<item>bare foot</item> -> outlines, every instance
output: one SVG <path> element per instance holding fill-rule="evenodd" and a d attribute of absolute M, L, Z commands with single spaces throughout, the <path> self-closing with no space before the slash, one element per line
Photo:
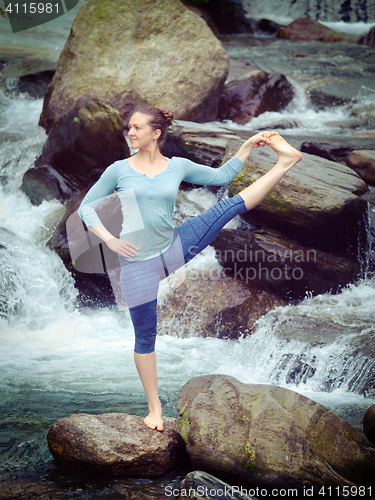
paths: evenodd
<path fill-rule="evenodd" d="M 163 423 L 164 423 L 162 417 L 162 408 L 160 404 L 160 407 L 158 407 L 153 409 L 149 408 L 150 411 L 148 415 L 143 421 L 147 427 L 151 429 L 155 429 L 159 431 L 163 431 L 164 430 Z"/>
<path fill-rule="evenodd" d="M 279 160 L 285 162 L 285 166 L 289 169 L 291 168 L 302 159 L 302 154 L 296 149 L 290 146 L 278 133 L 273 131 L 271 134 L 271 140 L 268 146 L 270 147 L 278 154 Z"/>

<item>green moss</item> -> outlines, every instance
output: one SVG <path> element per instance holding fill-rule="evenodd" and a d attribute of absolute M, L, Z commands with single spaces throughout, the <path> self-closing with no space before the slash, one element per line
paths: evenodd
<path fill-rule="evenodd" d="M 188 439 L 187 434 L 190 428 L 191 422 L 188 417 L 188 413 L 187 411 L 182 414 L 182 415 L 176 424 L 176 431 L 180 434 L 184 441 L 187 447 L 190 444 Z"/>
<path fill-rule="evenodd" d="M 256 467 L 255 464 L 252 464 L 248 463 L 246 464 L 245 464 L 244 468 L 251 471 L 251 472 L 255 470 Z"/>

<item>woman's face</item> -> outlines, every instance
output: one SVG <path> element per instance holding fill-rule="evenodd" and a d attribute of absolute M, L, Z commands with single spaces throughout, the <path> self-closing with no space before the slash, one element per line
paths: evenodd
<path fill-rule="evenodd" d="M 156 139 L 158 135 L 157 132 L 152 129 L 148 122 L 148 116 L 142 113 L 136 112 L 131 116 L 128 127 L 128 134 L 132 149 L 137 149 L 149 146 L 153 139 Z"/>

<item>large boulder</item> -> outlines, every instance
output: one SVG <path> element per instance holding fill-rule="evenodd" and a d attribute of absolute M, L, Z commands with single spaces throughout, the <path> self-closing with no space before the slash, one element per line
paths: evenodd
<path fill-rule="evenodd" d="M 261 283 L 287 301 L 303 299 L 308 294 L 317 295 L 322 293 L 337 292 L 355 279 L 359 272 L 359 265 L 351 260 L 315 249 L 296 244 L 274 231 L 234 229 L 224 228 L 213 241 L 212 245 L 215 249 L 217 258 L 222 266 L 236 278 L 244 281 L 247 285 Z"/>
<path fill-rule="evenodd" d="M 184 6 L 179 0 L 162 0 L 158 2 L 151 0 L 115 0 L 109 3 L 98 0 L 88 0 L 81 8 L 72 26 L 70 35 L 61 54 L 57 70 L 46 94 L 40 124 L 49 131 L 58 118 L 68 110 L 79 97 L 92 92 L 108 100 L 120 111 L 122 118 L 127 117 L 138 103 L 145 103 L 172 110 L 177 118 L 201 122 L 213 120 L 217 115 L 218 105 L 228 71 L 229 59 L 221 44 L 203 20 Z"/>
<path fill-rule="evenodd" d="M 244 384 L 232 377 L 223 375 L 207 375 L 192 379 L 181 388 L 178 401 L 179 418 L 176 423 L 176 429 L 184 438 L 193 468 L 206 471 L 228 481 L 268 488 L 316 486 L 349 486 L 353 485 L 372 486 L 375 463 L 375 451 L 370 442 L 348 423 L 323 406 L 299 394 L 284 388 L 262 384 Z"/>
<path fill-rule="evenodd" d="M 344 34 L 336 32 L 326 27 L 317 21 L 307 18 L 299 18 L 278 32 L 278 38 L 293 40 L 314 40 L 324 42 L 344 42 L 347 38 Z"/>
<path fill-rule="evenodd" d="M 256 207 L 242 216 L 246 221 L 257 225 L 262 224 L 278 231 L 289 238 L 301 244 L 327 252 L 336 252 L 342 255 L 348 254 L 353 249 L 357 252 L 358 239 L 362 229 L 361 224 L 367 211 L 367 202 L 358 196 L 368 191 L 367 185 L 349 167 L 304 153 L 303 159 L 284 177 L 267 197 Z M 270 170 L 277 160 L 275 153 L 269 148 L 261 148 L 253 150 L 240 175 L 232 181 L 230 192 L 235 195 Z M 224 160 L 233 156 L 241 144 L 235 141 L 229 141 Z"/>
<path fill-rule="evenodd" d="M 52 425 L 47 434 L 47 440 L 50 451 L 55 460 L 61 464 L 88 469 L 97 473 L 113 476 L 147 478 L 161 476 L 184 465 L 186 461 L 186 452 L 183 442 L 174 429 L 175 418 L 164 418 L 164 432 L 159 432 L 148 428 L 143 422 L 141 417 L 120 413 L 98 415 L 78 414 L 59 420 Z"/>
<path fill-rule="evenodd" d="M 45 143 L 41 155 L 35 160 L 35 167 L 25 173 L 22 188 L 34 204 L 38 204 L 45 199 L 51 199 L 55 198 L 64 201 L 77 194 L 98 179 L 100 175 L 108 166 L 116 161 L 130 156 L 129 148 L 124 137 L 122 123 L 119 113 L 114 107 L 96 95 L 88 94 L 78 99 L 68 113 L 60 117 L 53 126 Z"/>
<path fill-rule="evenodd" d="M 242 75 L 238 80 L 233 80 L 226 85 L 219 106 L 219 113 L 218 118 L 221 120 L 231 120 L 240 124 L 244 124 L 248 122 L 253 118 L 267 111 L 279 111 L 286 107 L 293 98 L 294 94 L 293 87 L 283 74 L 277 73 L 268 74 L 260 70 L 254 70 Z"/>
<path fill-rule="evenodd" d="M 220 269 L 196 269 L 188 272 L 182 284 L 175 289 L 173 293 L 166 295 L 159 304 L 158 317 L 160 333 L 174 334 L 180 336 L 187 336 L 191 335 L 204 337 L 233 338 L 238 338 L 252 333 L 254 324 L 260 317 L 276 307 L 285 305 L 285 302 L 274 293 L 270 292 L 264 285 L 252 283 L 246 284 L 222 274 Z"/>

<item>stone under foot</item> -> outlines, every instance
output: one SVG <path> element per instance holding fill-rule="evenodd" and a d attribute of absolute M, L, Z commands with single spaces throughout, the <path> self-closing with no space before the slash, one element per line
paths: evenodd
<path fill-rule="evenodd" d="M 292 167 L 302 159 L 302 155 L 301 152 L 289 145 L 285 139 L 276 132 L 271 132 L 271 140 L 268 146 L 272 148 L 279 156 L 279 161 L 284 161 L 287 167 L 290 168 Z"/>

